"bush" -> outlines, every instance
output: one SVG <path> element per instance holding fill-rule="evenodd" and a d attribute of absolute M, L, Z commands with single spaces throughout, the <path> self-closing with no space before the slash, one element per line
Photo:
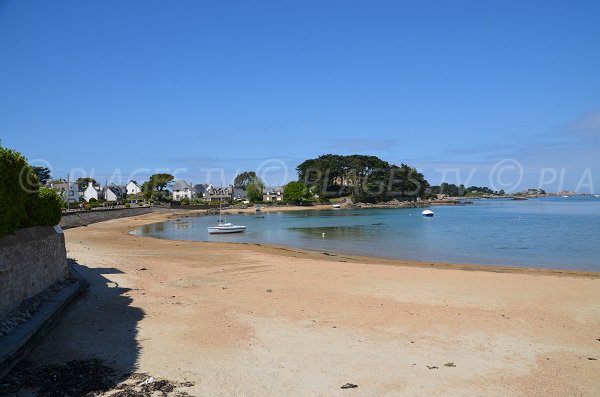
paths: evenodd
<path fill-rule="evenodd" d="M 0 237 L 14 233 L 18 228 L 27 226 L 30 224 L 27 210 L 31 200 L 36 197 L 39 184 L 37 178 L 28 164 L 25 157 L 15 151 L 0 147 Z"/>
<path fill-rule="evenodd" d="M 59 224 L 61 217 L 61 200 L 58 194 L 54 190 L 43 187 L 39 189 L 39 193 L 29 200 L 28 207 L 29 219 L 28 226 L 53 226 Z"/>

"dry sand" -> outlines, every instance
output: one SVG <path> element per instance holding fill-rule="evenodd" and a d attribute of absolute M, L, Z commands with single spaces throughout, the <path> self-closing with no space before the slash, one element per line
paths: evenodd
<path fill-rule="evenodd" d="M 166 219 L 168 214 L 153 214 L 111 221 L 65 231 L 69 256 L 85 267 L 80 271 L 92 281 L 90 291 L 70 309 L 63 319 L 30 358 L 37 363 L 58 363 L 76 359 L 99 358 L 124 371 L 142 372 L 180 382 L 191 380 L 196 384 L 186 392 L 201 396 L 599 396 L 600 388 L 600 274 L 571 274 L 494 268 L 494 272 L 471 266 L 436 265 L 317 253 L 288 248 L 238 244 L 167 241 L 127 234 L 136 226 Z M 347 390 L 339 388 L 349 381 L 359 387 Z"/>

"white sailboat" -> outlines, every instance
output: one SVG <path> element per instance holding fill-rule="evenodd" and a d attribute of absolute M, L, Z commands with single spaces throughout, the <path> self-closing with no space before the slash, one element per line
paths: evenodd
<path fill-rule="evenodd" d="M 212 226 L 208 226 L 207 229 L 209 234 L 215 234 L 238 233 L 246 231 L 246 226 L 240 225 L 236 225 L 227 222 L 223 222 L 221 214 L 222 208 L 222 195 L 221 193 L 219 208 L 219 220 L 217 225 Z"/>
<path fill-rule="evenodd" d="M 219 223 L 218 225 L 212 226 L 207 227 L 209 235 L 210 234 L 217 234 L 234 233 L 238 233 L 243 232 L 246 230 L 246 226 L 240 225 L 234 225 L 231 223 Z"/>

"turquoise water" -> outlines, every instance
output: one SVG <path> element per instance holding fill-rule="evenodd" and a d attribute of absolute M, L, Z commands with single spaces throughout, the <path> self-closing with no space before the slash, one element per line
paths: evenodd
<path fill-rule="evenodd" d="M 600 271 L 600 197 L 557 197 L 533 199 L 524 201 L 506 200 L 475 200 L 473 205 L 430 207 L 436 213 L 432 219 L 420 216 L 422 209 L 377 209 L 355 210 L 334 209 L 265 213 L 262 219 L 252 214 L 228 216 L 226 221 L 247 226 L 247 232 L 233 235 L 208 235 L 206 227 L 216 223 L 217 216 L 193 217 L 140 227 L 132 233 L 167 239 L 259 243 L 285 245 L 326 252 L 335 252 L 425 261 L 553 268 L 594 271 Z"/>

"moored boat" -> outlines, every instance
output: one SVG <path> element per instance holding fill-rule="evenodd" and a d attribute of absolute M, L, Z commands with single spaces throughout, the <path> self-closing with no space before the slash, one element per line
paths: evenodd
<path fill-rule="evenodd" d="M 430 210 L 425 210 L 421 212 L 424 217 L 432 217 L 434 216 L 434 212 Z"/>
<path fill-rule="evenodd" d="M 238 225 L 234 225 L 231 223 L 220 223 L 214 226 L 210 226 L 207 228 L 209 234 L 216 234 L 237 233 L 243 232 L 246 230 L 246 226 Z"/>
<path fill-rule="evenodd" d="M 222 198 L 220 198 L 219 205 L 219 220 L 217 225 L 212 226 L 208 226 L 207 229 L 209 234 L 217 234 L 238 233 L 246 231 L 246 226 L 240 225 L 234 225 L 231 223 L 223 222 L 221 217 L 222 209 Z"/>

